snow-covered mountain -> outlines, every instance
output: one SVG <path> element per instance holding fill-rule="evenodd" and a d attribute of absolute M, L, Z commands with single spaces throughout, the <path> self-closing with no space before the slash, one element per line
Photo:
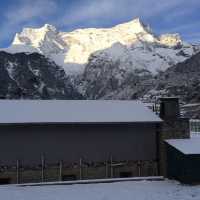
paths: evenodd
<path fill-rule="evenodd" d="M 199 63 L 200 59 L 200 46 L 188 44 L 182 40 L 179 34 L 166 34 L 159 36 L 153 33 L 150 27 L 144 25 L 138 18 L 130 22 L 118 25 L 114 27 L 105 29 L 79 29 L 72 32 L 60 32 L 54 27 L 47 24 L 42 27 L 37 29 L 29 28 L 25 28 L 21 33 L 17 33 L 10 47 L 4 49 L 0 49 L 0 98 L 19 99 L 122 99 L 139 99 L 150 102 L 162 96 L 180 96 L 182 103 L 199 103 L 200 98 L 199 94 L 200 88 L 200 67 Z"/>
<path fill-rule="evenodd" d="M 165 95 L 168 96 L 172 96 L 170 95 L 182 97 L 181 98 L 182 102 L 185 103 L 199 103 L 200 99 L 200 53 L 197 53 L 197 54 L 193 56 L 185 61 L 167 69 L 166 71 L 162 73 L 158 76 L 156 81 L 154 81 L 155 85 L 152 90 L 150 90 L 146 93 L 145 98 L 150 99 L 159 98 L 157 97 Z"/>
<path fill-rule="evenodd" d="M 42 54 L 51 59 L 58 65 L 64 67 L 66 74 L 82 74 L 84 71 L 90 57 L 95 54 L 97 56 L 102 56 L 106 59 L 112 60 L 114 61 L 119 60 L 123 63 L 123 67 L 129 68 L 129 70 L 136 69 L 134 68 L 148 70 L 154 74 L 161 70 L 165 70 L 169 67 L 180 62 L 182 62 L 196 53 L 196 48 L 193 46 L 182 41 L 178 34 L 168 34 L 157 36 L 153 33 L 149 27 L 144 25 L 139 19 L 135 19 L 135 20 L 106 29 L 97 29 L 93 28 L 85 29 L 79 29 L 72 32 L 60 32 L 54 27 L 47 24 L 40 28 L 32 29 L 34 28 L 24 28 L 21 33 L 17 33 L 10 47 L 2 50 L 10 53 L 29 52 L 36 52 Z"/>

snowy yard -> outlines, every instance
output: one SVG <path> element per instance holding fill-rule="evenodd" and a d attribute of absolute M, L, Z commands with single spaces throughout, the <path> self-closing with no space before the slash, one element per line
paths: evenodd
<path fill-rule="evenodd" d="M 185 186 L 173 181 L 141 181 L 139 182 L 128 182 L 116 183 L 98 184 L 76 185 L 44 186 L 31 186 L 27 187 L 7 186 L 0 186 L 0 199 L 3 200 L 200 200 L 200 186 Z"/>

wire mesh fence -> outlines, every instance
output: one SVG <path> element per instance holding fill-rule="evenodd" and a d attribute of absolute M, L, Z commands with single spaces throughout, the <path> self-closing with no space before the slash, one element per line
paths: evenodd
<path fill-rule="evenodd" d="M 60 161 L 56 163 L 52 164 L 46 163 L 44 158 L 41 162 L 41 164 L 33 166 L 25 166 L 20 160 L 16 161 L 16 166 L 0 166 L 0 184 L 19 183 L 28 183 L 49 182 L 60 181 L 83 180 L 91 179 L 118 178 L 135 177 L 158 176 L 158 165 L 157 161 L 152 160 L 142 161 L 116 161 L 111 158 L 105 161 L 99 162 L 88 161 L 81 158 L 78 162 L 71 163 Z"/>

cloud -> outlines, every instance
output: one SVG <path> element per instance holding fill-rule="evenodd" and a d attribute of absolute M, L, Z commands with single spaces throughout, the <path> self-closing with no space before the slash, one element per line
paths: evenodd
<path fill-rule="evenodd" d="M 58 22 L 57 20 L 57 24 L 61 26 L 66 25 L 72 25 L 77 24 L 81 22 L 86 22 L 90 23 L 95 21 L 99 19 L 100 18 L 104 18 L 109 16 L 112 15 L 113 11 L 115 8 L 114 3 L 113 5 L 113 0 L 106 0 L 96 1 L 98 0 L 89 1 L 85 0 L 87 1 L 80 2 L 76 4 L 73 4 L 72 6 L 67 13 L 63 16 L 61 18 Z"/>
<path fill-rule="evenodd" d="M 185 32 L 192 31 L 196 29 L 199 29 L 200 25 L 200 21 L 195 21 L 188 24 L 178 25 L 174 26 L 176 27 L 171 26 L 173 27 L 167 30 L 169 31 L 172 32 Z M 168 31 L 166 30 L 164 30 L 162 31 Z"/>
<path fill-rule="evenodd" d="M 185 39 L 189 42 L 196 44 L 199 44 L 200 46 L 200 33 L 199 32 L 196 32 L 192 33 L 188 33 L 184 35 Z"/>
<path fill-rule="evenodd" d="M 22 26 L 26 25 L 33 26 L 38 24 L 36 23 L 42 20 L 46 20 L 57 11 L 58 8 L 56 2 L 53 0 L 32 0 L 34 1 L 28 0 L 21 0 L 18 2 L 13 6 L 10 6 L 8 10 L 4 13 L 3 18 L 4 16 L 5 21 L 2 25 L 1 23 L 0 42 L 1 42 L 11 37 L 18 30 L 22 28 Z"/>
<path fill-rule="evenodd" d="M 15 6 L 13 7 L 4 14 L 9 23 L 17 24 L 29 21 L 30 20 L 37 18 L 48 18 L 48 16 L 54 13 L 56 13 L 55 12 L 57 8 L 57 4 L 52 0 L 36 0 L 32 1 L 28 0 L 21 0 L 19 4 L 19 6 Z"/>
<path fill-rule="evenodd" d="M 171 14 L 171 12 L 178 11 L 180 13 L 183 8 L 190 9 L 190 14 L 193 8 L 197 5 L 199 5 L 199 0 L 189 0 L 191 1 L 179 0 L 168 1 L 164 0 L 139 0 L 141 1 L 135 0 L 94 0 L 90 1 L 87 0 L 83 1 L 79 1 L 79 3 L 72 6 L 67 14 L 63 16 L 61 20 L 56 22 L 62 26 L 66 25 L 77 24 L 83 22 L 93 23 L 94 21 L 103 22 L 100 20 L 114 20 L 119 19 L 123 20 L 128 18 L 140 16 L 145 19 L 148 19 L 152 17 L 158 17 L 165 14 L 166 20 Z"/>
<path fill-rule="evenodd" d="M 197 21 L 187 24 L 177 26 L 168 30 L 167 31 L 179 33 L 183 33 L 181 34 L 184 39 L 189 42 L 195 42 L 200 43 L 200 33 L 199 29 L 200 25 L 200 21 Z"/>
<path fill-rule="evenodd" d="M 107 27 L 130 20 L 137 17 L 141 17 L 144 22 L 155 25 L 158 32 L 164 32 L 160 30 L 164 28 L 167 32 L 171 30 L 182 30 L 185 28 L 180 26 L 188 26 L 193 23 L 192 18 L 190 21 L 190 16 L 199 11 L 200 7 L 199 0 L 192 0 L 188 1 L 184 0 L 14 0 L 16 4 L 10 4 L 7 10 L 4 10 L 3 16 L 1 24 L 0 41 L 1 42 L 13 37 L 14 33 L 18 32 L 24 27 L 30 26 L 37 27 L 42 25 L 45 23 L 51 23 L 59 28 L 63 30 L 85 27 Z"/>
<path fill-rule="evenodd" d="M 198 10 L 200 9 L 200 5 L 199 0 L 191 0 L 189 1 L 183 0 L 121 0 L 80 0 L 70 6 L 66 5 L 67 12 L 62 16 L 55 23 L 59 28 L 72 30 L 77 28 L 88 27 L 107 27 L 130 20 L 134 18 L 139 17 L 146 23 L 150 23 L 153 28 L 157 33 L 176 32 L 180 33 L 186 41 L 191 41 L 194 36 L 195 40 L 199 40 L 199 34 L 196 34 L 199 32 L 196 27 L 199 26 L 199 22 L 195 19 L 200 16 Z M 195 14 L 198 15 L 195 18 Z"/>

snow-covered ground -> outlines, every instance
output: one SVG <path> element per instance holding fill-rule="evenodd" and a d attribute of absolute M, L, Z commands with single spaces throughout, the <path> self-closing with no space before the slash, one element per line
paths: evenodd
<path fill-rule="evenodd" d="M 76 185 L 44 186 L 21 187 L 17 186 L 4 186 L 0 187 L 0 199 L 3 200 L 200 200 L 200 186 L 190 186 L 182 185 L 176 182 L 172 181 L 141 181 L 139 182 L 124 182 L 118 183 L 96 184 Z"/>

